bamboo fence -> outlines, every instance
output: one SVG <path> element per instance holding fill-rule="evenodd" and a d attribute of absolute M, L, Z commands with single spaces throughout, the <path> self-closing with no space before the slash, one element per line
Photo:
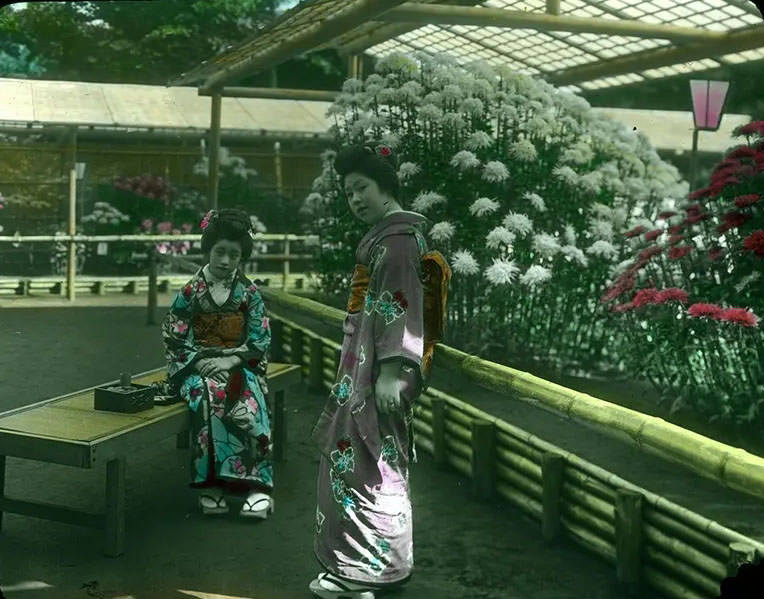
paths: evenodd
<path fill-rule="evenodd" d="M 677 599 L 718 596 L 723 578 L 734 575 L 740 564 L 755 561 L 764 554 L 764 544 L 736 532 L 634 484 L 544 440 L 480 410 L 465 402 L 431 387 L 419 397 L 413 424 L 417 446 L 429 452 L 440 467 L 449 466 L 472 480 L 474 495 L 481 499 L 500 497 L 540 523 L 544 538 L 551 541 L 564 536 L 616 566 L 617 577 L 628 591 L 650 590 Z M 341 312 L 315 302 L 264 289 L 272 320 L 272 358 L 299 364 L 314 390 L 329 389 L 334 383 L 339 364 L 340 344 L 279 315 L 283 313 L 300 314 L 336 327 L 342 320 Z M 518 375 L 501 384 L 510 392 Z M 559 401 L 556 390 L 552 389 L 551 401 Z M 485 370 L 487 361 L 479 362 Z M 538 398 L 542 391 L 533 390 Z M 598 402 L 594 397 L 585 401 Z"/>

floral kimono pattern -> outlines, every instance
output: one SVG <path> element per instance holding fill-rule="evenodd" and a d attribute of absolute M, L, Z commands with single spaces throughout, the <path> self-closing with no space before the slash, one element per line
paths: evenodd
<path fill-rule="evenodd" d="M 403 211 L 389 215 L 371 229 L 359 244 L 347 312 L 343 327 L 344 338 L 338 372 L 327 403 L 312 433 L 321 451 L 319 468 L 314 550 L 321 565 L 335 575 L 359 583 L 382 587 L 408 580 L 413 567 L 413 533 L 408 481 L 409 459 L 415 459 L 411 429 L 414 402 L 423 386 L 423 291 L 419 258 L 427 251 L 420 229 L 427 219 L 416 213 Z M 374 397 L 374 389 L 381 363 L 390 360 L 401 362 L 401 410 L 388 415 L 378 414 Z"/>
<path fill-rule="evenodd" d="M 256 286 L 237 271 L 228 297 L 221 305 L 215 304 L 202 268 L 175 297 L 162 327 L 170 381 L 188 405 L 191 412 L 192 443 L 191 468 L 191 487 L 224 487 L 233 492 L 245 493 L 254 490 L 271 493 L 273 486 L 271 419 L 266 398 L 268 392 L 265 378 L 271 334 L 262 298 Z M 196 373 L 195 365 L 198 359 L 231 355 L 242 357 L 244 364 L 230 372 L 208 377 Z"/>

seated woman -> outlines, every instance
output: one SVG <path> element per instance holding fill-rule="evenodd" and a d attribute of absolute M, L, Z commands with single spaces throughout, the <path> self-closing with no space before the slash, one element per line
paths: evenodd
<path fill-rule="evenodd" d="M 170 383 L 177 389 L 190 408 L 192 433 L 191 486 L 200 490 L 199 505 L 204 514 L 222 514 L 228 512 L 225 493 L 246 496 L 241 512 L 242 516 L 265 518 L 273 511 L 272 491 L 273 487 L 271 420 L 266 402 L 267 390 L 265 378 L 270 337 L 270 330 L 262 298 L 256 286 L 240 272 L 239 264 L 250 257 L 253 245 L 249 216 L 238 210 L 212 210 L 202 220 L 202 250 L 208 261 L 178 293 L 163 323 L 163 338 L 166 350 Z"/>

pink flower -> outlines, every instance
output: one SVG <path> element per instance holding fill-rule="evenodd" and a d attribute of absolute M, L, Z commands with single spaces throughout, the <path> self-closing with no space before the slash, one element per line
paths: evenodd
<path fill-rule="evenodd" d="M 614 312 L 622 313 L 633 310 L 636 306 L 631 302 L 628 303 L 620 304 L 614 306 L 613 309 Z"/>
<path fill-rule="evenodd" d="M 176 322 L 174 325 L 174 329 L 176 333 L 183 334 L 188 328 L 188 324 L 183 322 Z"/>
<path fill-rule="evenodd" d="M 668 232 L 672 234 L 676 234 L 681 232 L 684 228 L 684 224 L 677 224 L 679 225 L 674 225 L 668 228 Z"/>
<path fill-rule="evenodd" d="M 219 400 L 223 400 L 226 396 L 226 392 L 222 389 L 217 389 L 214 394 L 217 399 Z"/>
<path fill-rule="evenodd" d="M 654 303 L 658 292 L 655 288 L 648 288 L 637 291 L 631 302 L 634 307 L 638 308 L 650 303 Z"/>
<path fill-rule="evenodd" d="M 714 304 L 704 303 L 695 303 L 688 308 L 687 312 L 689 316 L 696 318 L 704 317 L 707 318 L 718 319 L 724 309 Z"/>
<path fill-rule="evenodd" d="M 743 225 L 751 218 L 751 214 L 746 214 L 734 211 L 725 213 L 723 217 L 727 225 L 731 228 L 735 228 L 739 227 Z"/>
<path fill-rule="evenodd" d="M 209 223 L 210 218 L 213 212 L 213 210 L 209 210 L 205 215 L 203 219 L 200 224 L 200 229 L 205 230 L 206 229 Z"/>
<path fill-rule="evenodd" d="M 382 146 L 380 149 L 380 153 L 381 155 L 386 157 L 390 155 L 392 153 L 391 152 L 390 148 L 386 146 Z"/>
<path fill-rule="evenodd" d="M 255 398 L 250 396 L 246 401 L 247 406 L 251 409 L 254 414 L 258 413 L 259 407 L 255 399 Z"/>
<path fill-rule="evenodd" d="M 638 259 L 646 261 L 654 256 L 663 252 L 663 248 L 656 246 L 652 246 L 643 250 L 638 254 Z"/>
<path fill-rule="evenodd" d="M 254 283 L 252 284 L 251 284 L 249 288 L 250 292 L 255 293 L 259 290 L 258 289 L 257 287 Z"/>
<path fill-rule="evenodd" d="M 206 289 L 206 285 L 204 281 L 202 280 L 198 280 L 195 288 L 198 294 L 199 293 L 203 293 Z"/>
<path fill-rule="evenodd" d="M 190 390 L 190 396 L 192 397 L 196 397 L 201 394 L 201 390 L 200 389 L 195 387 Z"/>
<path fill-rule="evenodd" d="M 744 250 L 752 252 L 759 258 L 764 258 L 764 230 L 757 230 L 745 238 L 743 242 Z"/>
<path fill-rule="evenodd" d="M 757 327 L 759 319 L 753 312 L 740 308 L 728 308 L 720 314 L 719 319 L 732 323 L 747 327 Z"/>
<path fill-rule="evenodd" d="M 183 294 L 186 299 L 190 298 L 193 292 L 193 288 L 191 284 L 187 284 L 184 288 L 183 290 Z"/>

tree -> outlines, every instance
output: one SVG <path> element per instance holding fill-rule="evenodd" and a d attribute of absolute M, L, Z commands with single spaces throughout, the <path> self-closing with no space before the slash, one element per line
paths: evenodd
<path fill-rule="evenodd" d="M 0 76 L 23 76 L 46 79 L 163 85 L 181 73 L 189 71 L 211 57 L 255 35 L 285 9 L 295 3 L 281 0 L 154 0 L 145 2 L 51 2 L 31 3 L 22 10 L 0 10 L 0 66 Z M 282 71 L 290 75 L 287 81 L 319 88 L 337 88 L 344 77 L 344 65 L 334 51 L 327 51 L 294 60 Z M 262 73 L 237 82 L 244 85 L 270 85 L 270 73 Z"/>

